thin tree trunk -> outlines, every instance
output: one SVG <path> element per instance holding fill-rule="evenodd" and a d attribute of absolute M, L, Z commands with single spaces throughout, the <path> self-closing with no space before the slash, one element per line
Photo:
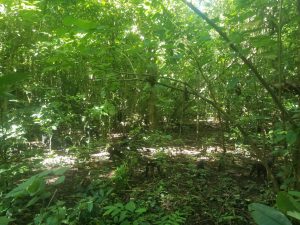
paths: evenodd
<path fill-rule="evenodd" d="M 300 138 L 298 133 L 298 138 L 296 143 L 295 145 L 295 149 L 293 153 L 293 162 L 295 170 L 296 184 L 296 189 L 299 190 L 300 190 Z M 300 0 L 297 0 L 298 19 L 298 37 L 300 36 Z M 300 77 L 300 42 L 298 38 L 298 61 L 297 67 L 298 71 L 298 77 Z M 299 102 L 298 109 L 300 106 L 300 99 Z"/>
<path fill-rule="evenodd" d="M 259 81 L 264 88 L 265 88 L 272 98 L 277 107 L 280 111 L 282 116 L 288 120 L 292 124 L 295 126 L 297 125 L 295 123 L 288 113 L 285 107 L 274 91 L 262 76 L 257 69 L 250 59 L 246 58 L 246 57 L 239 48 L 238 46 L 231 41 L 226 33 L 218 26 L 217 26 L 215 22 L 210 19 L 202 12 L 191 3 L 185 0 L 183 0 L 184 3 L 199 16 L 207 22 L 223 39 L 244 63 L 249 69 L 252 73 Z"/>
<path fill-rule="evenodd" d="M 150 128 L 151 130 L 155 130 L 157 127 L 156 103 L 156 94 L 155 85 L 151 85 L 150 96 L 149 95 L 148 109 L 149 115 L 148 113 L 149 118 L 149 122 Z"/>

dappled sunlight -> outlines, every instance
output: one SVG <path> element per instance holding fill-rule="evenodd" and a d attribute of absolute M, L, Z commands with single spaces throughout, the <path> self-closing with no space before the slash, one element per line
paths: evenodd
<path fill-rule="evenodd" d="M 223 153 L 223 149 L 219 146 L 192 146 L 186 145 L 179 147 L 175 146 L 155 147 L 142 147 L 136 150 L 141 154 L 147 156 L 155 157 L 156 154 L 162 152 L 170 156 L 178 156 L 183 155 L 191 157 L 196 160 L 203 159 L 205 160 L 212 157 L 216 154 Z M 73 166 L 76 164 L 77 158 L 71 155 L 58 155 L 53 151 L 45 154 L 46 158 L 41 161 L 41 164 L 46 167 L 51 168 L 58 166 Z M 90 155 L 90 162 L 111 162 L 110 155 L 106 148 L 99 148 L 99 152 L 94 153 Z M 248 156 L 248 150 L 242 147 L 235 147 L 235 150 L 227 150 L 227 153 L 233 155 L 239 155 Z M 108 177 L 114 176 L 112 171 Z"/>
<path fill-rule="evenodd" d="M 100 161 L 100 160 L 103 161 L 109 160 L 109 153 L 106 151 L 102 151 L 91 155 L 91 157 L 93 160 Z"/>
<path fill-rule="evenodd" d="M 240 146 L 236 146 L 234 150 L 235 151 L 231 151 L 232 154 L 236 155 L 240 155 L 240 154 L 245 156 L 246 157 L 250 157 L 250 153 L 249 150 L 248 150 L 244 147 Z"/>
<path fill-rule="evenodd" d="M 0 14 L 5 14 L 6 10 L 4 5 L 2 4 L 0 4 Z"/>
<path fill-rule="evenodd" d="M 173 156 L 181 155 L 185 155 L 194 157 L 198 158 L 202 155 L 204 155 L 223 151 L 222 148 L 221 148 L 217 146 L 200 147 L 190 146 L 184 146 L 182 147 L 164 147 L 163 150 L 164 152 Z M 155 149 L 151 151 L 153 152 L 157 152 L 161 150 L 159 149 Z"/>
<path fill-rule="evenodd" d="M 196 156 L 202 153 L 197 149 L 192 147 L 186 148 L 170 147 L 169 147 L 165 149 L 166 152 L 174 156 L 178 155 L 182 155 L 183 153 L 183 155 Z"/>
<path fill-rule="evenodd" d="M 178 155 L 182 155 L 197 156 L 206 153 L 222 152 L 222 148 L 215 146 L 204 147 L 204 146 L 199 147 L 193 146 L 186 146 L 180 147 L 168 146 L 166 147 L 160 147 L 156 148 L 152 147 L 153 148 L 145 147 L 138 149 L 139 152 L 153 155 L 161 151 L 174 156 Z"/>
<path fill-rule="evenodd" d="M 52 154 L 45 154 L 46 158 L 41 162 L 43 166 L 50 168 L 56 167 L 59 166 L 71 166 L 75 164 L 76 160 L 76 158 L 72 156 L 64 156 L 58 155 L 54 153 L 50 153 Z"/>
<path fill-rule="evenodd" d="M 111 139 L 115 138 L 119 138 L 123 136 L 123 134 L 121 133 L 111 133 L 107 136 Z"/>
<path fill-rule="evenodd" d="M 114 177 L 115 177 L 116 171 L 117 170 L 112 170 L 112 171 L 102 177 L 107 177 L 111 179 Z"/>
<path fill-rule="evenodd" d="M 185 0 L 181 1 L 127 0 L 44 1 L 36 0 L 2 0 L 0 4 L 0 171 L 0 225 L 17 224 L 111 224 L 185 224 L 226 225 L 255 224 L 255 215 L 265 220 L 284 214 L 298 220 L 299 207 L 286 212 L 286 204 L 300 201 L 300 163 L 299 159 L 300 149 L 300 82 L 299 27 L 300 9 L 295 0 L 280 1 Z"/>
<path fill-rule="evenodd" d="M 199 9 L 204 12 L 205 12 L 210 8 L 212 7 L 212 0 L 201 0 L 203 1 L 195 0 L 188 0 L 187 2 L 191 3 L 192 4 Z"/>
<path fill-rule="evenodd" d="M 57 181 L 59 178 L 59 176 L 55 176 L 57 177 L 52 177 L 47 179 L 46 182 L 48 184 L 54 184 L 56 181 L 57 183 Z"/>

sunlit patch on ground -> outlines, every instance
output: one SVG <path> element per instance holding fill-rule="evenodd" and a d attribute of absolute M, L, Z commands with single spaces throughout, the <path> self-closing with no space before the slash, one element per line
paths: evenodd
<path fill-rule="evenodd" d="M 212 153 L 221 152 L 223 151 L 222 148 L 221 148 L 217 146 L 209 146 L 205 148 L 201 148 L 189 146 L 186 146 L 182 147 L 175 147 L 155 148 L 143 148 L 142 147 L 141 152 L 145 152 L 150 153 L 153 155 L 158 152 L 161 151 L 173 156 L 181 155 L 185 155 L 194 157 L 198 158 L 203 154 L 208 154 Z"/>
<path fill-rule="evenodd" d="M 233 152 L 231 153 L 236 154 L 241 154 L 245 156 L 250 156 L 249 151 L 245 148 L 240 146 L 236 146 Z"/>
<path fill-rule="evenodd" d="M 59 166 L 59 167 L 63 166 L 67 166 L 74 165 L 76 161 L 76 158 L 72 156 L 62 156 L 55 154 L 50 154 L 49 153 L 47 158 L 46 158 L 41 162 L 43 166 L 51 168 Z M 46 157 L 47 155 L 47 154 L 45 155 Z"/>
<path fill-rule="evenodd" d="M 100 161 L 104 161 L 109 160 L 110 155 L 109 154 L 107 151 L 102 151 L 91 155 L 91 157 L 93 160 Z"/>
<path fill-rule="evenodd" d="M 195 156 L 199 155 L 200 151 L 199 150 L 190 148 L 191 149 L 183 148 L 185 149 L 180 149 L 178 152 L 178 150 L 174 152 L 172 151 L 169 152 L 173 155 L 182 155 L 182 154 L 190 156 Z"/>
<path fill-rule="evenodd" d="M 153 155 L 157 153 L 157 151 L 158 153 L 160 149 L 158 148 L 145 147 L 141 147 L 143 148 L 138 149 L 139 152 L 144 154 Z"/>
<path fill-rule="evenodd" d="M 124 136 L 124 134 L 120 133 L 110 133 L 109 135 L 109 139 L 119 138 Z"/>
<path fill-rule="evenodd" d="M 58 175 L 57 177 L 54 177 L 47 179 L 46 183 L 49 184 L 53 184 L 59 179 Z"/>

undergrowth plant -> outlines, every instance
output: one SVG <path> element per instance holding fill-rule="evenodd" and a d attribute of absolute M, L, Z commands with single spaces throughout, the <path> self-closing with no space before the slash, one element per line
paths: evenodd
<path fill-rule="evenodd" d="M 132 201 L 130 201 L 126 204 L 120 203 L 120 202 L 115 204 L 104 207 L 105 211 L 103 215 L 103 216 L 107 218 L 106 223 L 109 224 L 117 224 L 128 225 L 132 224 L 135 225 L 144 224 L 148 224 L 150 223 L 145 223 L 146 221 L 144 215 L 144 213 L 148 210 L 145 208 L 141 207 L 137 207 L 135 203 Z"/>
<path fill-rule="evenodd" d="M 58 168 L 44 171 L 31 177 L 3 196 L 4 197 L 0 204 L 0 209 L 3 209 L 0 212 L 3 216 L 1 220 L 3 224 L 6 224 L 2 221 L 7 221 L 11 219 L 16 219 L 20 213 L 25 212 L 31 208 L 38 207 L 44 208 L 50 205 L 55 195 L 56 191 L 53 190 L 53 187 L 63 183 L 65 179 L 64 173 L 69 169 L 65 168 Z M 51 182 L 51 178 L 56 179 Z"/>
<path fill-rule="evenodd" d="M 130 173 L 129 168 L 127 164 L 128 163 L 123 163 L 123 164 L 116 168 L 114 175 L 112 178 L 112 181 L 115 182 L 116 187 L 121 189 L 128 187 L 129 183 Z"/>

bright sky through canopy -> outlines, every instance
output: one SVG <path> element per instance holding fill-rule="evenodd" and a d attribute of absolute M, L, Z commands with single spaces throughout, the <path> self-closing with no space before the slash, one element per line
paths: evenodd
<path fill-rule="evenodd" d="M 202 11 L 203 11 L 204 13 L 207 8 L 209 2 L 211 2 L 211 0 L 189 0 L 187 1 L 193 4 L 193 5 Z"/>

